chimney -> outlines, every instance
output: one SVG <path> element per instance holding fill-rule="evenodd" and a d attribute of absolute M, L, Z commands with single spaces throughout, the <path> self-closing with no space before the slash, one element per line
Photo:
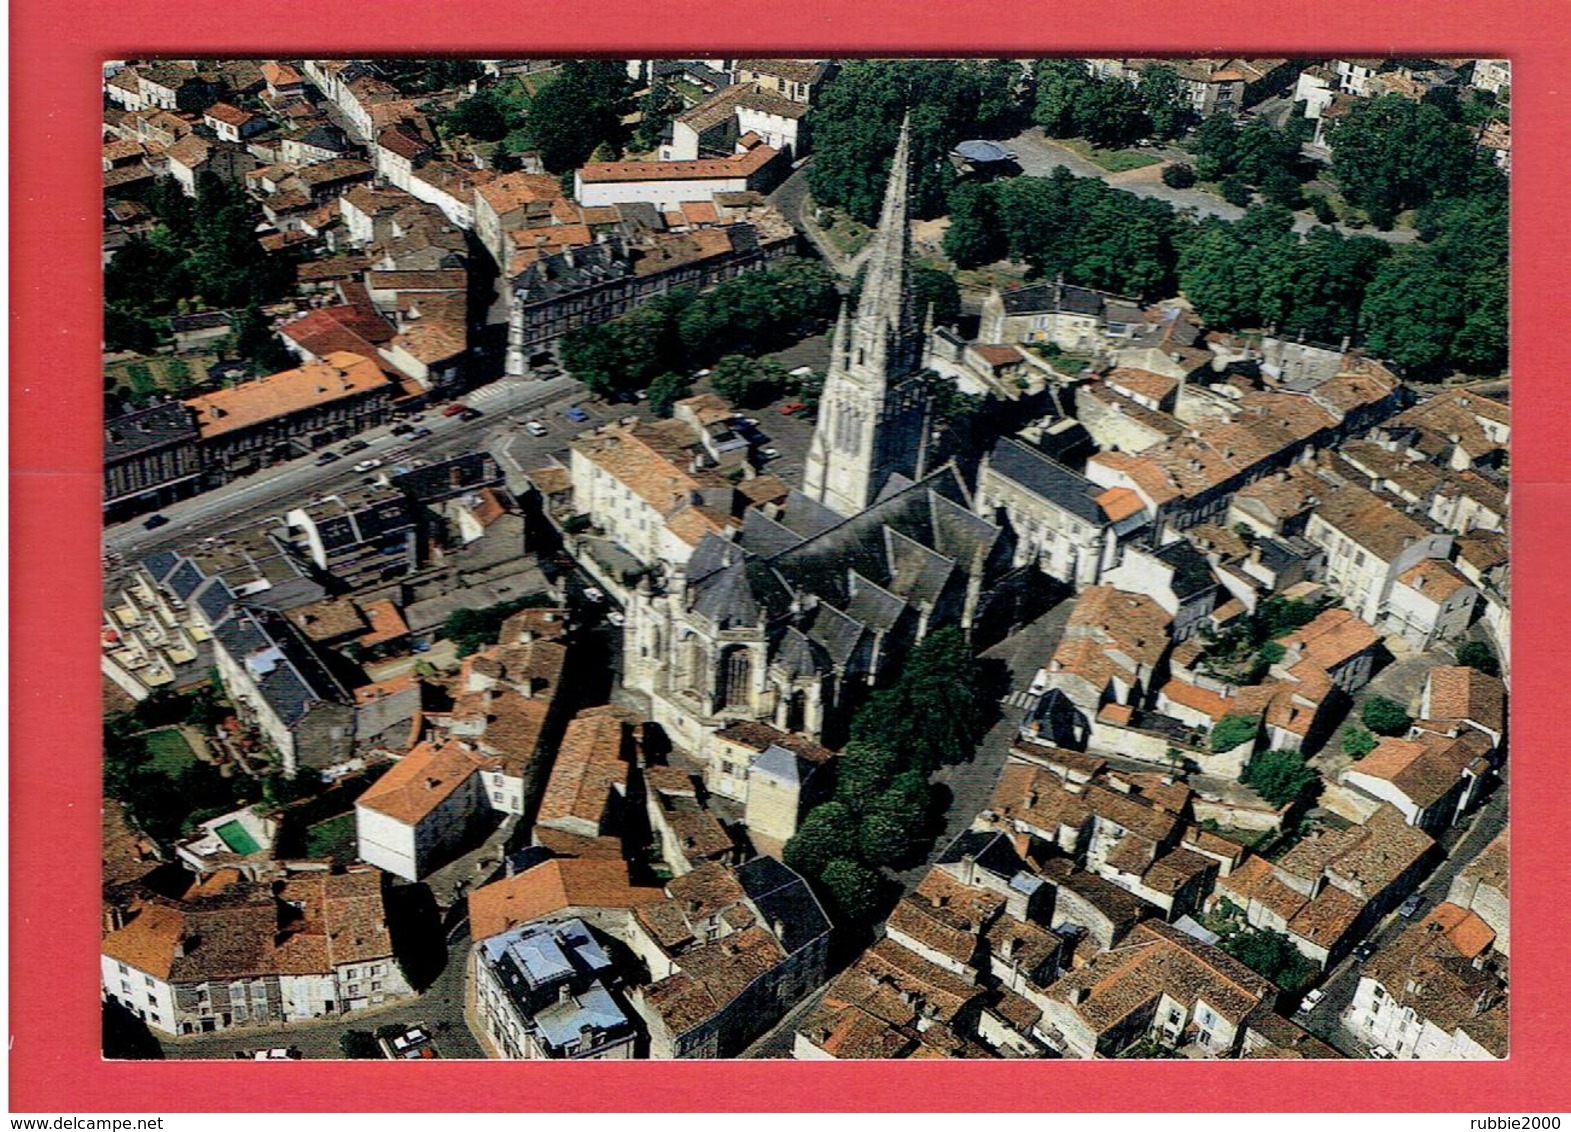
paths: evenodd
<path fill-rule="evenodd" d="M 1077 986 L 1070 991 L 1069 998 L 1070 1005 L 1078 1005 L 1083 1003 L 1089 997 L 1089 988 L 1085 986 Z"/>
<path fill-rule="evenodd" d="M 970 886 L 975 883 L 976 865 L 974 854 L 967 853 L 963 857 L 961 863 L 960 877 L 961 883 Z"/>

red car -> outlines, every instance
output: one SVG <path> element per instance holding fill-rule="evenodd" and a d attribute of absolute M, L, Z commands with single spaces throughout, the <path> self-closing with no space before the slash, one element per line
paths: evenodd
<path fill-rule="evenodd" d="M 458 415 L 467 411 L 468 407 L 462 403 L 455 403 L 445 407 L 442 411 L 442 415 L 446 417 L 450 417 Z"/>
<path fill-rule="evenodd" d="M 807 407 L 803 402 L 797 402 L 791 402 L 784 405 L 780 406 L 779 411 L 782 415 L 793 415 L 807 411 Z"/>

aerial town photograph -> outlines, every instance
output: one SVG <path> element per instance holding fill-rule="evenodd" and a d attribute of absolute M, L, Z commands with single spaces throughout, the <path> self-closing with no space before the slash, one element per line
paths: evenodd
<path fill-rule="evenodd" d="M 102 1050 L 107 1059 L 1501 1059 L 1509 1056 L 1509 61 L 1471 58 L 431 59 L 136 58 L 103 66 Z"/>

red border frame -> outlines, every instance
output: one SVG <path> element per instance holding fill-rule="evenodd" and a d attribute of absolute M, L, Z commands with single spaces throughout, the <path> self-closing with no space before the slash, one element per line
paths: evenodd
<path fill-rule="evenodd" d="M 1314 13 L 1260 1 L 1003 5 L 971 0 L 921 10 L 898 0 L 842 4 L 816 0 L 748 9 L 692 1 L 532 7 L 524 30 L 516 3 L 323 2 L 270 4 L 262 21 L 250 7 L 200 0 L 162 11 L 83 0 L 17 0 L 12 6 L 12 382 L 11 1109 L 19 1111 L 362 1110 L 597 1109 L 1256 1110 L 1549 1111 L 1569 1108 L 1563 1056 L 1571 1041 L 1565 941 L 1571 937 L 1558 828 L 1571 800 L 1553 725 L 1571 673 L 1555 613 L 1564 611 L 1556 570 L 1571 551 L 1571 448 L 1560 443 L 1571 405 L 1560 374 L 1536 372 L 1558 326 L 1571 248 L 1564 222 L 1568 194 L 1554 163 L 1571 132 L 1563 84 L 1571 81 L 1571 36 L 1557 0 L 1523 0 L 1494 7 L 1458 0 L 1357 0 Z M 698 45 L 715 54 L 851 52 L 947 54 L 1160 52 L 1511 56 L 1514 61 L 1516 225 L 1513 345 L 1520 363 L 1515 470 L 1517 628 L 1513 768 L 1516 877 L 1512 1057 L 1501 1063 L 609 1063 L 586 1066 L 460 1063 L 409 1067 L 360 1063 L 224 1064 L 220 1091 L 203 1063 L 110 1063 L 99 1060 L 96 980 L 98 799 L 99 275 L 98 65 L 103 58 L 156 54 L 288 52 L 329 56 L 440 51 L 530 54 L 687 55 Z"/>

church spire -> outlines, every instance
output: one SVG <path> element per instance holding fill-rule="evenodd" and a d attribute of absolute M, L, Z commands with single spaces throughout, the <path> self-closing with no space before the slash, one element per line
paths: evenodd
<path fill-rule="evenodd" d="M 853 349 L 863 351 L 858 356 L 870 364 L 886 371 L 889 377 L 900 377 L 916 369 L 921 354 L 916 339 L 921 332 L 911 288 L 910 258 L 910 116 L 908 111 L 902 122 L 889 173 L 878 228 L 873 240 L 853 330 Z"/>

